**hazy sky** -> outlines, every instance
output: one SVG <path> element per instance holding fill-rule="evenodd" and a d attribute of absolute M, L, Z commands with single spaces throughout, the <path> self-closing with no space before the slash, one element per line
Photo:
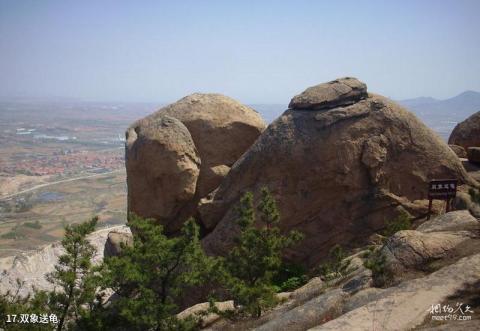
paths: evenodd
<path fill-rule="evenodd" d="M 96 1 L 0 0 L 0 96 L 69 97 L 102 101 L 150 101 L 169 102 L 194 92 L 218 92 L 234 97 L 245 103 L 288 103 L 291 97 L 309 86 L 343 76 L 355 76 L 367 83 L 369 90 L 397 99 L 424 96 L 446 98 L 467 90 L 480 90 L 480 1 L 298 1 L 132 1 Z"/>

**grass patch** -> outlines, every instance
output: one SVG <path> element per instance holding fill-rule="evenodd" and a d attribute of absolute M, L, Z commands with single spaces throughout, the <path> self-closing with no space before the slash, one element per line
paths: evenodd
<path fill-rule="evenodd" d="M 351 260 L 346 258 L 347 255 L 343 248 L 339 245 L 335 245 L 330 251 L 327 261 L 319 266 L 317 270 L 323 280 L 329 281 L 346 276 L 354 270 L 350 265 Z"/>
<path fill-rule="evenodd" d="M 33 229 L 41 229 L 42 227 L 42 226 L 38 220 L 34 222 L 26 222 L 22 224 L 25 227 Z"/>
<path fill-rule="evenodd" d="M 391 220 L 389 220 L 385 222 L 386 226 L 385 230 L 383 231 L 383 235 L 387 238 L 391 236 L 397 232 L 403 230 L 407 230 L 411 229 L 411 221 L 409 216 L 407 212 L 403 211 L 401 211 L 399 215 L 395 218 Z"/>
<path fill-rule="evenodd" d="M 277 289 L 277 292 L 282 292 L 291 291 L 296 289 L 304 285 L 308 280 L 307 272 L 305 268 L 301 265 L 292 263 L 283 263 L 280 270 L 272 280 L 274 285 Z"/>
<path fill-rule="evenodd" d="M 382 249 L 377 247 L 371 246 L 362 256 L 364 259 L 364 266 L 372 271 L 373 286 L 378 287 L 385 287 L 389 285 L 393 280 L 393 274 L 387 269 L 386 264 L 386 256 L 382 253 Z"/>
<path fill-rule="evenodd" d="M 5 239 L 10 239 L 15 240 L 25 238 L 25 236 L 24 235 L 19 233 L 15 230 L 13 230 L 1 235 L 0 238 Z"/>

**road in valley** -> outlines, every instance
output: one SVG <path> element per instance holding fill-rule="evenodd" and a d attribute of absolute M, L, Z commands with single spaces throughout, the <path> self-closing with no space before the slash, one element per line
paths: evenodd
<path fill-rule="evenodd" d="M 119 170 L 115 170 L 103 173 L 88 175 L 60 180 L 58 181 L 41 184 L 32 187 L 3 197 L 0 197 L 0 201 L 5 201 L 17 196 L 42 188 L 62 183 L 68 182 L 85 179 L 89 178 L 98 177 L 118 172 L 124 171 L 124 169 L 117 169 Z"/>

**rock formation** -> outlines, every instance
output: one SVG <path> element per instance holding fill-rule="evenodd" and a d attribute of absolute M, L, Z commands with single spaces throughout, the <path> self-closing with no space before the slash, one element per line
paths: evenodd
<path fill-rule="evenodd" d="M 395 261 L 390 268 L 396 272 L 400 272 L 404 268 L 410 268 L 424 265 L 430 261 L 444 257 L 446 253 L 465 241 L 469 240 L 469 237 L 464 234 L 451 233 L 447 232 L 434 232 L 424 233 L 414 230 L 404 230 L 396 233 L 389 238 L 384 248 L 384 254 L 388 254 L 391 259 Z"/>
<path fill-rule="evenodd" d="M 335 244 L 359 243 L 384 225 L 385 220 L 393 218 L 402 207 L 417 218 L 426 212 L 426 198 L 428 181 L 435 178 L 456 178 L 462 183 L 471 181 L 456 155 L 443 141 L 412 114 L 397 104 L 381 96 L 367 93 L 365 84 L 353 78 L 346 78 L 312 87 L 292 99 L 290 107 L 298 107 L 286 111 L 264 131 L 260 137 L 234 165 L 217 190 L 207 199 L 202 200 L 200 206 L 202 222 L 214 229 L 202 242 L 209 253 L 221 255 L 228 250 L 236 230 L 235 221 L 236 217 L 235 208 L 242 194 L 249 190 L 257 195 L 262 187 L 268 187 L 277 200 L 281 215 L 280 227 L 284 230 L 297 229 L 305 234 L 305 240 L 288 254 L 293 259 L 313 265 Z"/>
<path fill-rule="evenodd" d="M 289 109 L 298 109 L 315 110 L 328 109 L 340 106 L 346 106 L 358 102 L 359 100 L 367 98 L 367 85 L 354 78 L 347 77 L 345 78 L 339 79 L 307 88 L 305 91 L 298 95 L 293 97 L 289 105 Z"/>
<path fill-rule="evenodd" d="M 457 124 L 451 134 L 449 138 L 448 143 L 462 146 L 466 150 L 470 147 L 480 147 L 480 111 L 472 115 L 462 122 Z"/>
<path fill-rule="evenodd" d="M 154 218 L 166 224 L 177 216 L 181 210 L 194 196 L 200 169 L 200 159 L 188 129 L 178 120 L 165 114 L 151 121 L 146 121 L 129 128 L 127 132 L 126 149 L 126 160 L 128 191 L 128 210 L 146 218 Z"/>
<path fill-rule="evenodd" d="M 475 316 L 478 305 L 478 293 L 480 265 L 480 240 L 478 236 L 480 222 L 466 211 L 455 211 L 434 218 L 424 223 L 415 230 L 401 231 L 392 236 L 383 247 L 375 246 L 385 254 L 389 254 L 403 269 L 395 275 L 397 281 L 386 288 L 372 288 L 372 272 L 363 265 L 367 250 L 361 251 L 354 255 L 346 258 L 351 261 L 352 273 L 332 281 L 324 282 L 315 277 L 302 287 L 292 292 L 279 294 L 285 301 L 259 318 L 233 321 L 224 318 L 215 320 L 203 330 L 209 331 L 226 330 L 260 330 L 265 331 L 288 330 L 296 331 L 313 330 L 418 330 L 478 330 L 480 322 Z M 464 312 L 467 304 L 471 306 L 470 314 L 457 312 L 457 316 L 469 316 L 473 318 L 466 324 L 459 324 L 458 320 L 431 321 L 431 307 L 438 304 L 457 308 L 456 302 L 463 304 Z M 447 315 L 443 310 L 435 315 Z M 362 284 L 353 288 L 351 284 Z M 183 316 L 190 311 L 186 309 Z"/>
<path fill-rule="evenodd" d="M 431 317 L 429 310 L 432 306 L 443 302 L 466 286 L 478 280 L 478 274 L 480 270 L 480 253 L 464 258 L 425 277 L 410 280 L 393 287 L 379 291 L 364 301 L 362 305 L 326 323 L 310 329 L 311 331 L 368 330 L 411 330 L 423 323 L 427 317 Z M 452 330 L 455 325 L 453 320 L 450 324 L 447 320 L 444 324 L 450 326 L 447 330 Z M 478 321 L 469 321 L 472 326 L 478 329 L 479 325 Z M 450 302 L 451 306 L 456 304 Z"/>
<path fill-rule="evenodd" d="M 216 188 L 234 163 L 257 138 L 264 129 L 265 124 L 258 113 L 230 98 L 217 94 L 192 94 L 136 122 L 127 130 L 126 161 L 128 188 L 128 211 L 133 212 L 143 217 L 152 218 L 165 225 L 169 233 L 177 231 L 185 219 L 194 213 L 196 205 L 200 199 Z"/>
<path fill-rule="evenodd" d="M 109 232 L 105 243 L 104 252 L 104 257 L 108 257 L 117 256 L 122 252 L 123 245 L 128 246 L 133 246 L 133 238 L 131 233 L 123 231 L 113 230 Z"/>
<path fill-rule="evenodd" d="M 468 159 L 470 162 L 475 164 L 480 165 L 480 147 L 469 147 L 467 151 L 467 155 Z"/>
<path fill-rule="evenodd" d="M 46 276 L 48 273 L 53 272 L 56 264 L 60 255 L 64 254 L 63 248 L 60 242 L 56 242 L 37 250 L 23 252 L 17 255 L 0 258 L 0 293 L 5 293 L 9 290 L 15 292 L 17 289 L 17 278 L 25 285 L 19 290 L 19 295 L 24 296 L 33 293 L 32 286 L 40 290 L 53 290 L 53 284 L 47 281 Z M 98 230 L 90 234 L 87 238 L 94 247 L 96 251 L 93 260 L 95 264 L 99 263 L 103 260 L 105 243 L 110 232 L 114 232 L 120 234 L 131 235 L 130 229 L 126 226 L 117 226 Z"/>
<path fill-rule="evenodd" d="M 467 158 L 467 153 L 465 149 L 461 146 L 457 145 L 451 145 L 450 143 L 449 147 L 456 153 L 459 158 Z"/>

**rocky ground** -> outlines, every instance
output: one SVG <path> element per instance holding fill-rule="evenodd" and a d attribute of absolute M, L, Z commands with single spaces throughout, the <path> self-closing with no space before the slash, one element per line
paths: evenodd
<path fill-rule="evenodd" d="M 480 325 L 480 319 L 477 312 L 480 308 L 480 221 L 467 210 L 460 210 L 441 215 L 423 223 L 414 230 L 406 230 L 398 232 L 387 240 L 384 245 L 370 246 L 370 249 L 360 249 L 353 255 L 348 257 L 351 272 L 329 282 L 317 277 L 312 278 L 307 284 L 292 292 L 278 294 L 282 303 L 258 319 L 228 320 L 212 314 L 204 318 L 204 330 L 406 330 L 476 330 Z M 60 244 L 53 244 L 40 250 L 0 260 L 2 280 L 0 284 L 2 292 L 15 289 L 17 278 L 25 282 L 21 294 L 27 294 L 32 284 L 41 289 L 49 289 L 50 285 L 43 276 L 53 270 L 53 266 L 61 252 Z M 99 261 L 105 252 L 114 250 L 119 241 L 127 240 L 128 228 L 123 226 L 96 231 L 89 237 L 98 252 L 94 260 Z M 387 257 L 386 269 L 392 272 L 393 276 L 387 285 L 375 288 L 375 275 L 363 265 L 373 246 Z M 433 321 L 431 317 L 449 315 L 445 313 L 430 314 L 432 307 L 437 305 L 454 307 L 458 304 L 469 305 L 473 312 L 462 315 L 472 317 L 471 321 Z M 207 309 L 208 302 L 194 306 L 180 313 L 179 318 Z M 233 309 L 233 301 L 217 303 L 219 310 Z"/>
<path fill-rule="evenodd" d="M 364 266 L 368 250 L 361 250 L 354 255 L 347 258 L 351 261 L 352 272 L 336 280 L 326 282 L 317 277 L 313 278 L 304 286 L 292 292 L 278 294 L 284 302 L 258 319 L 249 319 L 233 321 L 211 314 L 205 321 L 205 330 L 299 330 L 441 330 L 477 330 L 480 326 L 480 320 L 478 313 L 480 306 L 480 221 L 465 210 L 447 213 L 427 221 L 414 230 L 406 230 L 398 232 L 387 240 L 385 244 L 377 247 L 386 258 L 385 269 L 391 272 L 392 276 L 388 284 L 381 287 L 375 287 L 375 274 Z M 464 313 L 457 311 L 457 318 L 472 318 L 468 321 L 451 320 L 447 321 L 435 321 L 436 316 L 450 315 L 445 312 L 430 312 L 438 306 L 456 308 L 460 304 Z M 197 309 L 205 309 L 206 303 L 188 309 L 178 316 L 193 314 Z M 219 303 L 220 309 L 231 309 L 232 302 Z M 467 304 L 473 313 L 465 312 Z"/>
<path fill-rule="evenodd" d="M 27 251 L 17 255 L 0 258 L 0 293 L 4 293 L 9 290 L 16 291 L 17 287 L 17 279 L 23 283 L 19 293 L 21 295 L 25 295 L 32 292 L 32 285 L 38 289 L 43 290 L 53 290 L 52 285 L 47 281 L 45 277 L 47 273 L 54 271 L 54 267 L 58 260 L 58 257 L 64 252 L 60 242 L 56 243 L 47 245 L 39 250 Z M 94 262 L 98 262 L 102 260 L 104 255 L 105 243 L 110 232 L 125 233 L 130 233 L 129 227 L 123 226 L 117 226 L 99 230 L 93 233 L 88 238 L 96 250 L 96 254 L 94 258 Z"/>

